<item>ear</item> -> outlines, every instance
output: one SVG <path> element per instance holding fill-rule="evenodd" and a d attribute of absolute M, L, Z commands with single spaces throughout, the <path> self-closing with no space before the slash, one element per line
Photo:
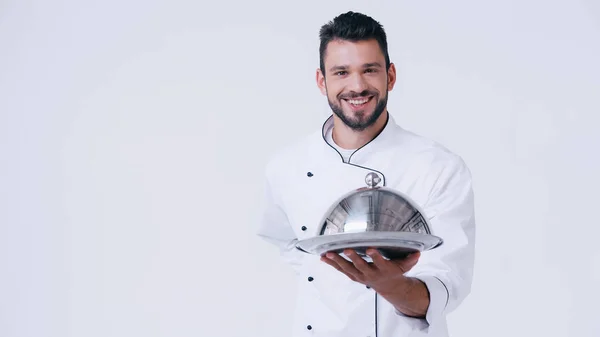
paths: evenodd
<path fill-rule="evenodd" d="M 320 68 L 317 68 L 316 73 L 316 79 L 317 85 L 320 90 L 322 94 L 326 96 L 327 94 L 326 86 L 326 82 L 324 74 L 321 72 Z"/>
<path fill-rule="evenodd" d="M 396 69 L 394 64 L 392 62 L 388 71 L 388 80 L 387 87 L 388 91 L 392 91 L 394 87 L 396 80 Z"/>

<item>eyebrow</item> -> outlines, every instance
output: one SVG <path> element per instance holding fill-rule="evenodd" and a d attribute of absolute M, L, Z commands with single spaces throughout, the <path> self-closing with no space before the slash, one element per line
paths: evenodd
<path fill-rule="evenodd" d="M 372 63 L 367 63 L 363 64 L 363 68 L 369 68 L 374 67 L 381 68 L 382 66 L 380 63 L 376 62 L 370 62 Z M 349 67 L 345 65 L 342 65 L 338 66 L 334 66 L 329 69 L 329 70 L 333 72 L 334 71 L 345 70 L 349 68 Z"/>

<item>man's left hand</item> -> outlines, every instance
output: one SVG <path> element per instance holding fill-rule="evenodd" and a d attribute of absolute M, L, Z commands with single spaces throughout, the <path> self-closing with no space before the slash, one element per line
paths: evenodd
<path fill-rule="evenodd" d="M 352 249 L 348 249 L 343 252 L 351 261 L 345 259 L 337 253 L 329 252 L 320 258 L 322 261 L 330 265 L 347 276 L 352 280 L 368 286 L 381 293 L 392 293 L 402 286 L 407 277 L 403 275 L 415 266 L 420 256 L 419 252 L 414 253 L 403 259 L 395 260 L 390 260 L 386 259 L 375 249 L 368 249 L 366 253 L 372 258 L 372 263 L 367 262 Z"/>

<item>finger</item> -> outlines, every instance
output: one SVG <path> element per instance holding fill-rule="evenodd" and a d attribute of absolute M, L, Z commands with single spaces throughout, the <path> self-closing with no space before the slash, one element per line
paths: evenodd
<path fill-rule="evenodd" d="M 415 265 L 418 261 L 420 257 L 421 253 L 419 252 L 414 252 L 416 253 L 409 254 L 405 260 L 406 264 L 411 266 L 411 267 Z"/>
<path fill-rule="evenodd" d="M 376 268 L 382 271 L 386 271 L 389 270 L 390 265 L 390 261 L 389 261 L 383 257 L 379 251 L 375 249 L 368 249 L 367 251 L 367 255 L 371 257 Z"/>
<path fill-rule="evenodd" d="M 329 260 L 340 268 L 339 270 L 344 273 L 357 279 L 361 277 L 361 274 L 359 270 L 355 268 L 352 262 L 348 261 L 336 253 L 330 252 L 325 255 L 325 258 Z"/>
<path fill-rule="evenodd" d="M 352 262 L 355 268 L 359 271 L 364 275 L 368 276 L 373 274 L 372 273 L 376 270 L 352 249 L 348 249 L 344 251 L 344 253 Z"/>
<path fill-rule="evenodd" d="M 327 256 L 322 256 L 320 260 L 326 263 L 331 266 L 337 270 L 341 272 L 343 272 L 342 268 L 334 261 L 332 259 L 325 257 Z"/>
<path fill-rule="evenodd" d="M 345 272 L 340 266 L 340 265 L 328 257 L 323 256 L 322 255 L 321 260 L 341 273 L 344 274 L 351 279 L 351 280 L 356 281 L 356 278 L 352 275 Z"/>
<path fill-rule="evenodd" d="M 420 257 L 420 252 L 416 252 L 416 253 L 409 254 L 406 258 L 398 261 L 398 265 L 403 271 L 405 273 L 412 269 L 417 263 Z"/>

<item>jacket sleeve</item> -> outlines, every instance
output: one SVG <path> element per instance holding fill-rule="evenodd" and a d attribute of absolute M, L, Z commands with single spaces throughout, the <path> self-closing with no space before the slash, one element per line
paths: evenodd
<path fill-rule="evenodd" d="M 454 161 L 446 166 L 437 180 L 428 203 L 423 207 L 424 215 L 428 217 L 430 221 L 432 234 L 441 237 L 444 241 L 442 245 L 432 250 L 422 252 L 419 262 L 405 275 L 414 277 L 424 282 L 428 289 L 430 296 L 430 304 L 425 318 L 428 324 L 432 325 L 438 320 L 458 307 L 471 291 L 474 263 L 475 227 L 474 201 L 471 174 L 463 160 L 459 157 Z"/>
<path fill-rule="evenodd" d="M 277 192 L 267 173 L 264 179 L 264 190 L 263 203 L 257 233 L 260 238 L 273 245 L 278 249 L 281 260 L 289 265 L 298 273 L 304 253 L 297 249 L 295 245 L 298 240 L 289 222 Z"/>

